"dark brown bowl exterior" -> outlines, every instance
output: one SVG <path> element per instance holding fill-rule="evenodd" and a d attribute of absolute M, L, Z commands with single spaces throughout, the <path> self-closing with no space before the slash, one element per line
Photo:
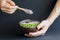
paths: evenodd
<path fill-rule="evenodd" d="M 28 28 L 21 27 L 21 28 L 23 32 L 28 34 L 30 32 L 36 32 L 37 30 L 37 28 L 36 27 Z"/>
<path fill-rule="evenodd" d="M 38 31 L 37 28 L 37 26 L 32 27 L 33 28 L 25 28 L 21 26 L 20 25 L 21 30 L 25 33 L 34 32 Z M 40 23 L 40 22 L 36 20 L 27 19 L 25 20 L 20 21 L 20 23 L 18 24 L 25 23 L 34 22 L 34 21 L 39 23 L 37 25 Z"/>

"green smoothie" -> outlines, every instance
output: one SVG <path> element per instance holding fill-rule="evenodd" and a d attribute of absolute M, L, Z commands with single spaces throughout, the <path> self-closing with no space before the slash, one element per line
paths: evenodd
<path fill-rule="evenodd" d="M 23 23 L 19 25 L 23 27 L 26 28 L 30 28 L 35 27 L 39 24 L 37 23 L 34 22 L 30 23 Z"/>

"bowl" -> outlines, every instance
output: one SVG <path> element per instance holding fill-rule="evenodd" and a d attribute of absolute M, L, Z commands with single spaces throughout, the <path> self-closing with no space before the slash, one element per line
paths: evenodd
<path fill-rule="evenodd" d="M 19 22 L 20 27 L 24 33 L 35 32 L 39 30 L 37 30 L 37 26 L 40 22 L 35 20 L 27 19 L 23 20 Z"/>

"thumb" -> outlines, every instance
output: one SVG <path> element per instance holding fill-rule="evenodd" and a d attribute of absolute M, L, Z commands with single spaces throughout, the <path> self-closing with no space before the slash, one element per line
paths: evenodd
<path fill-rule="evenodd" d="M 44 27 L 44 23 L 42 21 L 37 27 L 38 30 L 40 30 Z"/>
<path fill-rule="evenodd" d="M 5 6 L 6 8 L 11 9 L 17 9 L 19 7 L 15 6 Z"/>

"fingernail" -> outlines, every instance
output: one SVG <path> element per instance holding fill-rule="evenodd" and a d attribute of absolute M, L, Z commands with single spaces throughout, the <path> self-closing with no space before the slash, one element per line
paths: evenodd
<path fill-rule="evenodd" d="M 28 34 L 23 34 L 26 36 Z"/>

